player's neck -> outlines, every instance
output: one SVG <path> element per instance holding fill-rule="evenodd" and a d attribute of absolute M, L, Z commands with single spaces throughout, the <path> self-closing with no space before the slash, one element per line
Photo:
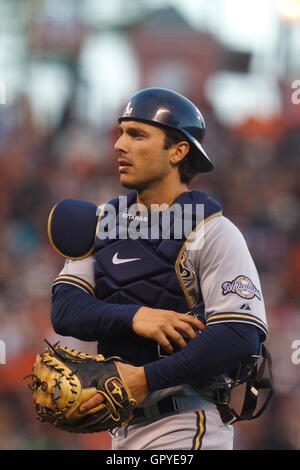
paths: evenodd
<path fill-rule="evenodd" d="M 164 204 L 171 205 L 176 198 L 182 193 L 187 191 L 186 185 L 180 182 L 177 185 L 171 186 L 165 184 L 160 187 L 156 186 L 147 188 L 141 191 L 137 191 L 137 203 L 145 205 L 149 211 L 152 205 L 160 205 Z"/>

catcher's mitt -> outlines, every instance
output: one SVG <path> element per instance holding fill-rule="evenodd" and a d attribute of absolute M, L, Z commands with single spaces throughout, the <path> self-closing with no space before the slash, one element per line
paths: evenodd
<path fill-rule="evenodd" d="M 49 347 L 36 357 L 32 370 L 32 385 L 28 385 L 33 393 L 33 400 L 39 420 L 50 423 L 61 429 L 71 432 L 88 433 L 110 430 L 122 426 L 130 421 L 136 403 L 120 374 L 116 361 L 121 361 L 119 357 L 104 358 L 101 354 L 92 356 L 67 347 L 62 347 L 58 343 L 52 346 L 46 341 Z M 80 405 L 98 392 L 104 396 L 104 402 L 94 408 L 83 413 L 79 411 Z"/>

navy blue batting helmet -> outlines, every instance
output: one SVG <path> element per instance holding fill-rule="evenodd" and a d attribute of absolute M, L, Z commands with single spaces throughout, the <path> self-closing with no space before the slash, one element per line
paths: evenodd
<path fill-rule="evenodd" d="M 199 172 L 210 172 L 214 167 L 210 159 L 204 150 L 202 144 L 205 132 L 205 121 L 200 111 L 192 102 L 182 95 L 174 91 L 162 88 L 148 88 L 140 91 L 133 95 L 127 103 L 119 118 L 119 122 L 126 120 L 130 120 L 141 121 L 146 123 L 176 130 L 184 136 L 190 144 L 191 165 Z"/>

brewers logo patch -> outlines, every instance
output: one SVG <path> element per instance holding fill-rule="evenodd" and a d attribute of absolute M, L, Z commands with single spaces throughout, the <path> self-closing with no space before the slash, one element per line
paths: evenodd
<path fill-rule="evenodd" d="M 261 294 L 249 277 L 243 275 L 239 275 L 232 281 L 225 281 L 222 285 L 222 295 L 226 295 L 231 293 L 236 294 L 242 298 L 247 299 L 251 299 L 256 297 L 261 301 Z"/>

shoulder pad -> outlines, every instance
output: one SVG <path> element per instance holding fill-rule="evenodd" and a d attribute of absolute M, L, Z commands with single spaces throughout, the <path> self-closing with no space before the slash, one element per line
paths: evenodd
<path fill-rule="evenodd" d="M 194 190 L 189 192 L 189 194 L 190 198 L 198 204 L 203 204 L 204 206 L 204 219 L 208 219 L 209 218 L 213 215 L 217 215 L 218 213 L 222 213 L 223 209 L 221 204 L 217 201 L 214 199 L 210 197 L 205 193 L 200 191 Z"/>
<path fill-rule="evenodd" d="M 49 214 L 48 223 L 48 235 L 50 243 L 57 252 L 64 257 L 70 259 L 81 259 L 93 254 L 97 225 L 100 218 L 98 206 L 90 202 L 70 198 L 63 200 L 56 204 Z"/>

